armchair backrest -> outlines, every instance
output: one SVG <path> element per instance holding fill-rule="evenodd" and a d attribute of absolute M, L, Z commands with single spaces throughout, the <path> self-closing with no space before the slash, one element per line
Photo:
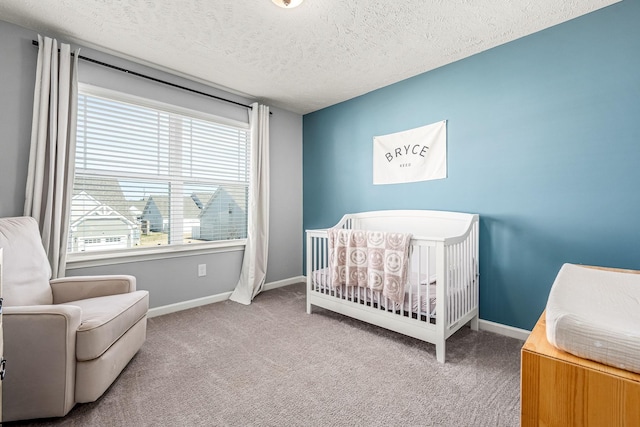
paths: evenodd
<path fill-rule="evenodd" d="M 12 218 L 0 218 L 0 247 L 4 248 L 3 261 L 3 289 L 4 305 L 9 306 L 14 306 L 48 304 L 52 304 L 53 300 L 51 288 L 49 282 L 51 275 L 51 268 L 42 243 L 37 222 L 32 217 L 14 217 Z"/>

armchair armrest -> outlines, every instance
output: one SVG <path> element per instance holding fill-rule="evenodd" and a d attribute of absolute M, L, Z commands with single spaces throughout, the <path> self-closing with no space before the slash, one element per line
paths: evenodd
<path fill-rule="evenodd" d="M 53 303 L 57 304 L 84 299 L 132 292 L 136 290 L 136 277 L 128 275 L 105 275 L 101 276 L 82 276 L 58 278 L 50 281 L 53 295 Z"/>
<path fill-rule="evenodd" d="M 49 417 L 65 415 L 75 403 L 76 332 L 81 322 L 82 311 L 79 307 L 67 305 L 37 305 L 33 306 L 17 306 L 5 307 L 3 311 L 4 346 L 4 355 L 7 361 L 7 374 L 3 382 L 5 389 L 12 391 L 3 395 L 4 402 L 3 421 L 26 419 L 36 416 Z"/>

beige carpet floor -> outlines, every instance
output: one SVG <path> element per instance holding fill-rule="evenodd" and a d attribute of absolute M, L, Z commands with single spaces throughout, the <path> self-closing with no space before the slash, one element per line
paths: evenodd
<path fill-rule="evenodd" d="M 446 364 L 435 361 L 435 346 L 320 309 L 314 309 L 312 316 L 305 313 L 305 285 L 298 284 L 261 293 L 249 307 L 228 301 L 149 319 L 147 342 L 112 386 L 97 402 L 77 405 L 65 418 L 6 424 L 44 426 L 424 426 L 519 426 L 519 370 L 522 341 L 483 331 L 477 332 L 464 328 L 448 339 Z"/>

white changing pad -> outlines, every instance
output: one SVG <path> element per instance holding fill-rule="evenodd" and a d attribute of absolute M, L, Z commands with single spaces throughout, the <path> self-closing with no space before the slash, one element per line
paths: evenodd
<path fill-rule="evenodd" d="M 640 373 L 640 274 L 606 271 L 570 264 L 564 264 L 553 283 L 546 307 L 546 332 L 548 341 L 553 345 L 572 354 L 630 371 Z"/>

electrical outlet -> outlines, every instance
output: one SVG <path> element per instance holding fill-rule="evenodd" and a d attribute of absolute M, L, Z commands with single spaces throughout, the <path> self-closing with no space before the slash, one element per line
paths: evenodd
<path fill-rule="evenodd" d="M 206 276 L 206 264 L 199 264 L 198 267 L 198 277 L 201 277 Z"/>

